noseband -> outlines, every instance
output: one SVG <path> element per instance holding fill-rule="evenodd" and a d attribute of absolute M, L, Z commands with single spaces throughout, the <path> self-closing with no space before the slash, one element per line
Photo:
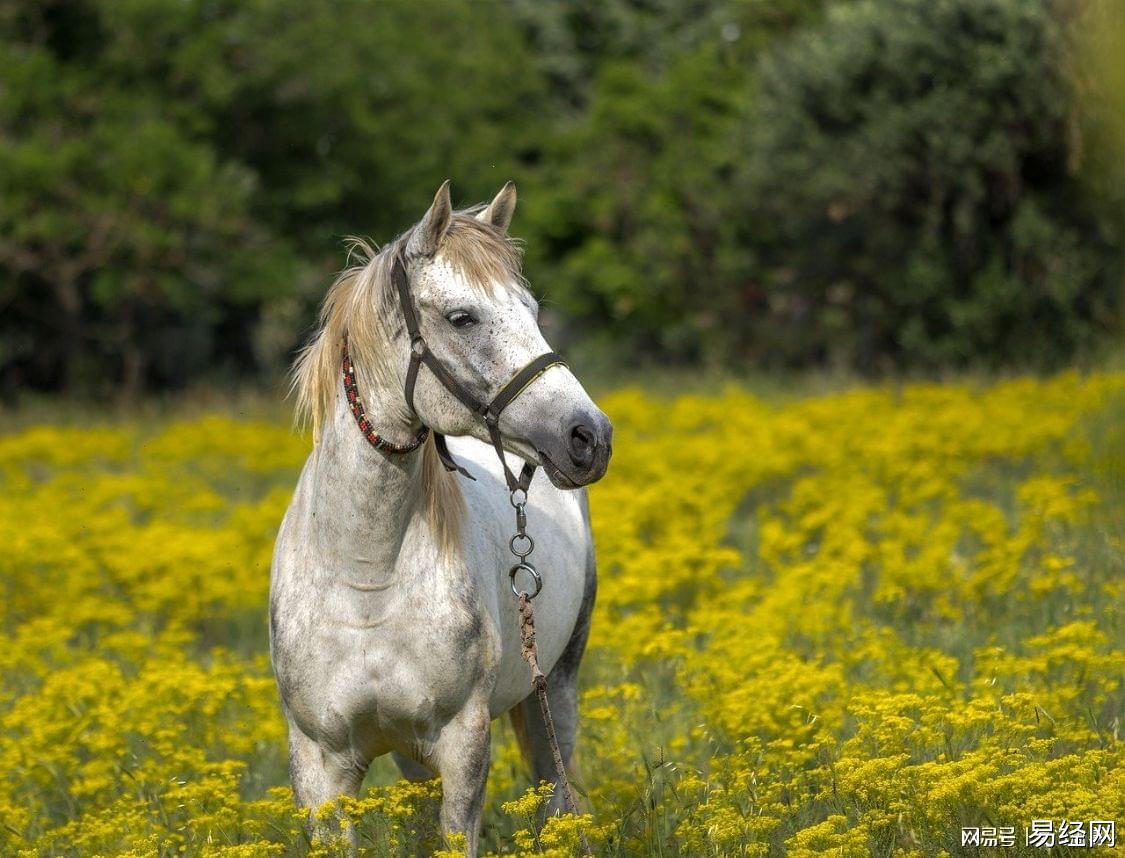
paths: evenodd
<path fill-rule="evenodd" d="M 410 340 L 411 353 L 405 384 L 406 403 L 417 414 L 414 404 L 414 391 L 420 366 L 424 363 L 441 384 L 472 412 L 483 420 L 503 468 L 509 492 L 526 492 L 536 469 L 534 464 L 526 461 L 518 478 L 510 469 L 505 457 L 499 423 L 501 413 L 540 375 L 554 365 L 567 365 L 562 356 L 554 352 L 548 352 L 537 357 L 511 377 L 490 401 L 482 402 L 457 379 L 430 349 L 421 333 L 401 253 L 396 254 L 391 273 Z M 349 358 L 345 341 L 344 362 L 345 388 L 353 414 L 368 441 L 384 452 L 405 453 L 416 449 L 425 439 L 430 429 L 424 425 L 418 436 L 406 445 L 393 445 L 374 433 L 367 420 L 355 389 L 354 369 Z M 451 456 L 445 436 L 433 430 L 436 451 L 446 471 L 455 471 L 470 479 L 476 479 Z"/>

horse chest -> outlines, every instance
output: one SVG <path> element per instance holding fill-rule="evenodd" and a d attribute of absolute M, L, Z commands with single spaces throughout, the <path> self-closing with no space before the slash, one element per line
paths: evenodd
<path fill-rule="evenodd" d="M 461 708 L 472 694 L 493 684 L 500 657 L 500 642 L 494 628 L 480 606 L 462 598 L 411 600 L 402 609 L 357 637 L 349 672 L 355 676 L 356 711 L 376 714 L 382 728 L 396 733 L 405 730 L 413 733 L 446 719 Z"/>

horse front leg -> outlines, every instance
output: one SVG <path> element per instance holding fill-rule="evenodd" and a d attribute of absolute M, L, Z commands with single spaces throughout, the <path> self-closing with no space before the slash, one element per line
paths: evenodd
<path fill-rule="evenodd" d="M 305 734 L 293 721 L 289 719 L 289 767 L 295 802 L 299 807 L 308 809 L 307 824 L 312 841 L 330 842 L 344 838 L 349 854 L 356 854 L 356 831 L 350 826 L 344 826 L 339 816 L 331 822 L 317 819 L 316 812 L 320 806 L 343 795 L 357 796 L 370 762 L 351 758 L 325 748 Z"/>
<path fill-rule="evenodd" d="M 487 699 L 474 699 L 444 726 L 434 748 L 432 758 L 442 781 L 442 803 L 440 816 L 443 834 L 448 838 L 451 834 L 464 833 L 467 845 L 466 854 L 471 857 L 477 854 L 483 801 L 490 762 L 490 716 Z"/>

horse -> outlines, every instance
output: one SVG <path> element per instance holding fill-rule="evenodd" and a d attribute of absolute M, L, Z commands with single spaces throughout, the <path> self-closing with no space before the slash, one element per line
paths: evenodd
<path fill-rule="evenodd" d="M 526 469 L 526 517 L 543 573 L 535 634 L 561 755 L 568 764 L 577 739 L 577 674 L 587 640 L 596 591 L 596 566 L 585 487 L 605 475 L 612 449 L 612 425 L 563 362 L 543 359 L 500 413 L 485 421 L 464 402 L 486 399 L 548 348 L 538 325 L 538 306 L 522 274 L 520 246 L 508 233 L 518 194 L 509 181 L 487 205 L 453 211 L 447 180 L 420 221 L 380 250 L 353 238 L 349 263 L 325 295 L 316 332 L 293 364 L 298 417 L 311 422 L 314 441 L 277 536 L 271 569 L 269 608 L 270 651 L 288 732 L 289 764 L 294 797 L 315 828 L 315 808 L 342 795 L 356 795 L 372 760 L 390 752 L 406 779 L 441 778 L 440 826 L 445 834 L 464 833 L 468 855 L 476 855 L 494 719 L 508 713 L 534 780 L 556 785 L 547 812 L 561 811 L 562 798 L 544 725 L 523 659 L 509 541 L 513 524 L 507 456 Z M 417 365 L 421 342 L 442 366 Z"/>

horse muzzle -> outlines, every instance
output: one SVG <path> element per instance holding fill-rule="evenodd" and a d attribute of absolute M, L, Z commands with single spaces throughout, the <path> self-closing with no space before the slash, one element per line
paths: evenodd
<path fill-rule="evenodd" d="M 607 416 L 598 409 L 578 411 L 564 422 L 561 432 L 546 431 L 529 433 L 528 439 L 537 451 L 541 464 L 554 486 L 563 489 L 573 489 L 593 483 L 602 478 L 606 472 L 612 453 L 613 428 Z"/>

